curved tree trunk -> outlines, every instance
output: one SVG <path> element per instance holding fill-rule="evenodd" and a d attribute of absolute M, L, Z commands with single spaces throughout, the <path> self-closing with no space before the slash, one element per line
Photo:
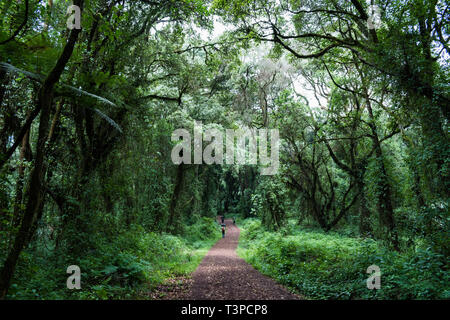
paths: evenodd
<path fill-rule="evenodd" d="M 45 146 L 48 138 L 48 134 L 50 123 L 50 115 L 54 92 L 54 86 L 59 80 L 73 52 L 78 37 L 81 30 L 75 29 L 71 31 L 67 44 L 62 53 L 55 66 L 49 74 L 39 92 L 38 101 L 38 107 L 41 111 L 40 117 L 36 155 L 34 162 L 34 166 L 31 175 L 27 195 L 27 203 L 19 231 L 15 238 L 13 247 L 6 259 L 0 273 L 0 299 L 4 299 L 7 294 L 20 254 L 30 236 L 31 229 L 37 218 L 44 196 L 44 191 L 42 186 L 43 176 L 45 165 Z M 84 0 L 79 0 L 74 3 L 81 7 Z"/>

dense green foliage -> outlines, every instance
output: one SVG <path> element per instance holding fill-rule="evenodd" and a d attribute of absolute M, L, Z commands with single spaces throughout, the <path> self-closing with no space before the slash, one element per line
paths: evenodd
<path fill-rule="evenodd" d="M 203 252 L 218 236 L 213 220 L 219 215 L 259 218 L 261 226 L 251 225 L 244 246 L 255 245 L 246 255 L 260 269 L 309 296 L 319 298 L 447 298 L 449 289 L 450 219 L 448 205 L 450 185 L 449 91 L 449 4 L 441 0 L 372 0 L 380 9 L 379 21 L 373 26 L 371 7 L 363 0 L 62 0 L 18 1 L 0 0 L 0 298 L 130 298 L 140 296 L 167 277 L 192 271 Z M 171 140 L 173 131 L 182 127 L 192 133 L 197 122 L 202 122 L 203 130 L 278 129 L 280 138 L 279 168 L 274 176 L 260 175 L 263 164 L 174 164 L 170 157 L 176 142 Z M 386 286 L 377 292 L 366 290 L 363 284 L 367 266 L 375 264 L 381 268 Z M 65 290 L 66 268 L 71 265 L 81 266 L 85 288 L 80 292 Z M 68 8 L 72 3 L 81 9 L 81 29 L 68 28 Z"/>
<path fill-rule="evenodd" d="M 162 283 L 167 279 L 182 276 L 187 276 L 194 271 L 208 250 L 220 237 L 219 229 L 213 219 L 203 218 L 195 224 L 187 227 L 179 236 L 149 232 L 140 227 L 117 234 L 110 238 L 98 233 L 92 239 L 96 244 L 95 251 L 89 252 L 79 257 L 62 257 L 66 261 L 62 263 L 60 258 L 54 256 L 53 251 L 46 248 L 44 244 L 39 245 L 24 253 L 11 286 L 10 295 L 11 299 L 145 299 L 153 288 Z M 82 291 L 70 291 L 64 286 L 67 275 L 63 272 L 55 272 L 60 265 L 65 265 L 70 263 L 78 265 L 82 271 Z"/>
<path fill-rule="evenodd" d="M 345 236 L 338 233 L 326 233 L 322 231 L 300 228 L 291 222 L 278 232 L 267 232 L 258 220 L 247 220 L 242 224 L 244 231 L 240 243 L 239 254 L 260 271 L 308 298 L 319 299 L 449 299 L 450 295 L 449 287 L 450 273 L 442 269 L 448 262 L 442 254 L 435 253 L 430 247 L 419 246 L 406 252 L 400 253 L 386 249 L 370 239 L 361 239 Z M 378 265 L 381 270 L 381 290 L 368 290 L 366 286 L 368 275 L 365 271 L 372 264 Z"/>

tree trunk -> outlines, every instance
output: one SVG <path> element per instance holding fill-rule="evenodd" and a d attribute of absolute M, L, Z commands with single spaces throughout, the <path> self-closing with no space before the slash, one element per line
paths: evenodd
<path fill-rule="evenodd" d="M 375 147 L 375 152 L 380 170 L 379 179 L 379 186 L 380 192 L 379 192 L 377 204 L 381 222 L 388 228 L 388 239 L 391 243 L 396 251 L 399 251 L 398 235 L 395 228 L 394 213 L 392 203 L 392 196 L 391 187 L 389 183 L 386 169 L 384 163 L 383 153 L 377 131 L 374 122 L 375 120 L 370 102 L 367 98 L 367 107 L 371 121 L 372 140 Z"/>
<path fill-rule="evenodd" d="M 173 231 L 173 229 L 176 219 L 176 207 L 181 190 L 182 185 L 183 183 L 184 171 L 184 167 L 185 166 L 183 163 L 177 166 L 177 172 L 174 189 L 171 200 L 169 210 L 169 216 L 167 225 L 166 230 L 169 231 Z"/>
<path fill-rule="evenodd" d="M 25 211 L 19 231 L 15 239 L 13 247 L 6 259 L 0 274 L 0 299 L 4 299 L 6 295 L 20 254 L 29 236 L 30 230 L 37 216 L 43 197 L 43 191 L 41 185 L 44 163 L 44 157 L 45 145 L 49 123 L 50 108 L 53 97 L 53 85 L 49 87 L 45 85 L 41 90 L 38 103 L 41 105 L 41 112 L 39 130 L 39 135 L 36 156 L 28 190 L 28 199 Z"/>
<path fill-rule="evenodd" d="M 358 73 L 359 73 L 362 85 L 362 88 L 370 120 L 368 124 L 371 131 L 371 138 L 375 149 L 375 153 L 378 163 L 379 170 L 380 170 L 378 186 L 380 190 L 378 197 L 377 205 L 381 223 L 387 228 L 387 238 L 395 250 L 399 252 L 399 243 L 397 231 L 395 227 L 394 212 L 392 202 L 392 194 L 391 187 L 389 183 L 386 168 L 384 162 L 384 158 L 380 140 L 378 135 L 375 116 L 374 116 L 368 88 L 366 84 L 366 80 L 361 69 L 357 66 Z"/>
<path fill-rule="evenodd" d="M 357 182 L 358 189 L 360 190 L 360 193 L 358 201 L 359 201 L 359 214 L 360 218 L 359 229 L 360 234 L 362 237 L 366 237 L 370 235 L 372 233 L 372 229 L 370 223 L 370 212 L 367 206 L 367 203 L 364 194 L 364 183 L 360 177 Z"/>
<path fill-rule="evenodd" d="M 29 153 L 31 153 L 31 148 L 29 143 L 30 135 L 30 131 L 28 130 L 23 139 L 21 148 L 20 153 L 20 164 L 18 170 L 18 177 L 16 185 L 16 196 L 14 206 L 13 226 L 16 227 L 19 225 L 21 218 L 21 210 L 23 196 L 24 178 L 24 174 L 25 170 L 23 162 L 25 159 L 29 161 L 31 160 L 29 157 Z M 28 153 L 28 158 L 27 156 Z"/>
<path fill-rule="evenodd" d="M 59 80 L 73 52 L 75 44 L 81 30 L 74 28 L 71 32 L 67 43 L 62 53 L 55 66 L 49 74 L 39 92 L 38 101 L 38 107 L 41 111 L 40 117 L 36 155 L 34 162 L 34 166 L 31 175 L 27 195 L 27 203 L 19 231 L 15 238 L 14 244 L 8 255 L 0 272 L 0 299 L 5 299 L 21 252 L 30 236 L 30 231 L 38 216 L 44 196 L 44 192 L 42 186 L 43 176 L 45 165 L 45 147 L 48 136 L 50 115 L 54 92 L 54 86 Z M 84 0 L 77 0 L 73 3 L 81 8 Z"/>

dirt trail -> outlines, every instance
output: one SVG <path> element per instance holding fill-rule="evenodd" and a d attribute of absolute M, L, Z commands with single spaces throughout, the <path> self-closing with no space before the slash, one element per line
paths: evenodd
<path fill-rule="evenodd" d="M 188 299 L 201 300 L 285 300 L 301 299 L 302 298 L 291 293 L 271 279 L 263 275 L 246 262 L 236 254 L 240 231 L 237 227 L 233 225 L 232 220 L 224 220 L 227 226 L 227 230 L 225 238 L 219 240 L 210 250 L 204 258 L 192 277 L 193 282 Z"/>

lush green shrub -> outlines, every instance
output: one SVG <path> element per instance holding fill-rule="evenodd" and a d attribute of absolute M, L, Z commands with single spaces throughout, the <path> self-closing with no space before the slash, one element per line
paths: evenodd
<path fill-rule="evenodd" d="M 185 235 L 181 236 L 152 232 L 146 232 L 142 227 L 132 226 L 128 231 L 118 234 L 112 241 L 99 234 L 93 235 L 91 240 L 95 245 L 92 251 L 87 253 L 81 257 L 64 257 L 54 260 L 49 252 L 45 253 L 42 248 L 38 248 L 43 255 L 29 254 L 26 250 L 23 254 L 15 277 L 21 281 L 13 281 L 8 297 L 10 299 L 97 299 L 138 298 L 144 293 L 171 276 L 186 275 L 194 271 L 207 251 L 221 236 L 215 220 L 208 218 L 202 218 L 192 225 L 185 227 Z M 72 264 L 80 265 L 82 290 L 68 290 L 66 286 L 67 270 L 59 268 L 62 264 L 68 266 Z"/>
<path fill-rule="evenodd" d="M 263 273 L 274 278 L 283 284 L 310 298 L 321 299 L 437 299 L 449 298 L 449 287 L 450 279 L 448 269 L 448 258 L 428 248 L 402 253 L 393 252 L 382 247 L 375 241 L 347 237 L 334 233 L 325 233 L 321 231 L 299 230 L 286 234 L 286 230 L 278 232 L 267 232 L 257 220 L 243 224 L 244 230 L 241 239 L 239 253 L 250 263 Z M 381 290 L 367 290 L 367 279 L 370 275 L 365 272 L 370 265 L 378 265 L 381 270 Z"/>

